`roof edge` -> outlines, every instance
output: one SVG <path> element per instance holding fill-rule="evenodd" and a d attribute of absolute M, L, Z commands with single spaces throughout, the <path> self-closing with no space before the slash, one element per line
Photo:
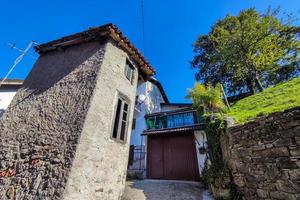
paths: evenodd
<path fill-rule="evenodd" d="M 150 114 L 146 114 L 144 117 L 146 118 L 156 116 L 168 115 L 173 114 L 186 112 L 197 111 L 191 107 L 186 107 L 188 108 L 180 108 L 173 110 L 163 111 L 155 112 Z"/>
<path fill-rule="evenodd" d="M 119 47 L 128 53 L 139 66 L 140 70 L 146 77 L 148 79 L 156 73 L 154 69 L 145 58 L 142 54 L 129 40 L 118 28 L 117 26 L 110 23 L 107 24 L 84 31 L 57 39 L 34 47 L 35 51 L 40 54 L 47 53 L 45 52 L 53 51 L 59 48 L 68 47 L 87 42 L 100 40 L 104 38 L 109 38 L 115 41 Z"/>
<path fill-rule="evenodd" d="M 192 103 L 161 103 L 161 105 L 165 105 L 176 106 L 192 106 Z"/>
<path fill-rule="evenodd" d="M 6 79 L 1 85 L 1 86 L 5 86 L 3 85 L 8 86 L 19 86 L 23 85 L 23 80 L 21 79 Z M 1 83 L 3 79 L 0 79 L 0 81 Z"/>
<path fill-rule="evenodd" d="M 156 85 L 158 89 L 159 89 L 162 96 L 165 102 L 165 103 L 169 104 L 169 100 L 163 87 L 161 83 L 156 79 L 152 77 L 148 80 L 148 81 Z"/>

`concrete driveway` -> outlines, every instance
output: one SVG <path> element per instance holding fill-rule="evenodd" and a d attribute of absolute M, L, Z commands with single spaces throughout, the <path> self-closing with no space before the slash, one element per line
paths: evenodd
<path fill-rule="evenodd" d="M 197 182 L 174 181 L 156 180 L 151 180 L 147 179 L 145 180 L 127 181 L 126 186 L 122 200 L 181 200 L 213 200 L 211 194 L 205 189 L 201 183 Z"/>

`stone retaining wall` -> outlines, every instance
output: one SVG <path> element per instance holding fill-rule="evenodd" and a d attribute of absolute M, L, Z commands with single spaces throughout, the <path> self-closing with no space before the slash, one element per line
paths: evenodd
<path fill-rule="evenodd" d="M 293 200 L 300 199 L 300 106 L 283 112 L 274 113 L 266 117 L 261 117 L 252 122 L 242 125 L 231 127 L 227 129 L 225 135 L 222 137 L 221 142 L 224 160 L 232 172 L 234 182 L 237 186 L 239 191 L 244 194 L 245 199 L 291 199 Z"/>

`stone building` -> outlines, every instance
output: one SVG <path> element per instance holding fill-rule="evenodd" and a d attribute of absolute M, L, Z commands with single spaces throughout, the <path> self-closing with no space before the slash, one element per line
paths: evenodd
<path fill-rule="evenodd" d="M 12 102 L 0 120 L 1 139 L 0 164 L 0 199 L 120 199 L 124 188 L 128 158 L 130 133 L 133 115 L 137 84 L 150 78 L 154 73 L 153 69 L 141 54 L 113 24 L 108 24 L 103 26 L 91 29 L 37 46 L 35 49 L 40 55 L 32 70 L 15 96 Z"/>
<path fill-rule="evenodd" d="M 12 100 L 18 89 L 22 86 L 23 82 L 23 80 L 17 79 L 7 79 L 1 84 L 0 91 L 0 117 L 2 116 L 4 112 L 7 108 Z M 1 83 L 3 81 L 1 80 L 0 80 Z"/>

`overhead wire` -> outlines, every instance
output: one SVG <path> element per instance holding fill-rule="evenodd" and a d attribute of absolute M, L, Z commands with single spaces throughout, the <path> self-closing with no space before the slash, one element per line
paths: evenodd
<path fill-rule="evenodd" d="M 142 24 L 142 37 L 143 49 L 144 53 L 146 53 L 146 49 L 145 34 L 145 22 L 144 7 L 144 0 L 141 0 L 141 16 L 142 20 L 141 18 Z"/>

